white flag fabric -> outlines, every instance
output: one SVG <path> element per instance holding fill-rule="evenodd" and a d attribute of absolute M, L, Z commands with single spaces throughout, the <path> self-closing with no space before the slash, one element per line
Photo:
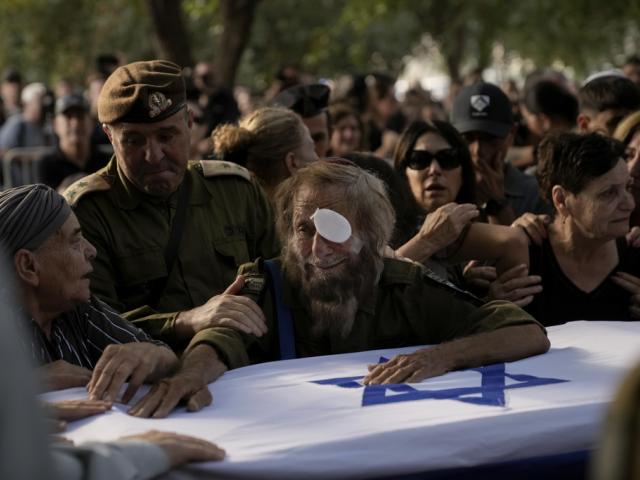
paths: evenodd
<path fill-rule="evenodd" d="M 361 478 L 397 475 L 487 464 L 592 449 L 600 431 L 603 414 L 625 372 L 640 360 L 640 322 L 574 322 L 548 329 L 551 346 L 549 353 L 516 362 L 451 373 L 419 383 L 364 387 L 361 382 L 368 364 L 380 362 L 398 353 L 414 351 L 416 347 L 272 362 L 231 371 L 209 386 L 215 399 L 211 406 L 195 414 L 180 409 L 164 420 L 136 419 L 125 414 L 127 407 L 119 404 L 110 413 L 71 424 L 66 436 L 75 441 L 108 440 L 153 429 L 189 434 L 215 442 L 227 451 L 228 457 L 223 462 L 199 464 L 190 468 L 216 473 L 214 478 L 323 478 Z M 47 399 L 79 398 L 87 395 L 82 388 L 45 395 Z"/>

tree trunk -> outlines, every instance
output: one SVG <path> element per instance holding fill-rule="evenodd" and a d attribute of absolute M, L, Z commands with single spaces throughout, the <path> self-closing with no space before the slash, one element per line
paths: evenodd
<path fill-rule="evenodd" d="M 463 26 L 458 26 L 452 33 L 451 44 L 446 46 L 442 50 L 446 62 L 449 75 L 452 80 L 461 80 L 461 74 L 460 69 L 466 44 L 466 33 Z"/>
<path fill-rule="evenodd" d="M 222 21 L 223 29 L 220 40 L 217 61 L 220 81 L 222 86 L 229 89 L 233 88 L 238 67 L 243 53 L 249 40 L 253 21 L 256 8 L 260 0 L 220 0 L 220 12 Z"/>
<path fill-rule="evenodd" d="M 145 0 L 146 5 L 151 17 L 154 30 L 156 34 L 156 47 L 159 58 L 171 61 L 183 67 L 188 67 L 193 66 L 193 62 L 188 33 L 183 20 L 183 16 L 181 0 Z"/>

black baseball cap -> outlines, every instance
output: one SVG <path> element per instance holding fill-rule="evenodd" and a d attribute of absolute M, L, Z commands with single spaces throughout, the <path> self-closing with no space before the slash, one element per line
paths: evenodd
<path fill-rule="evenodd" d="M 281 106 L 289 109 L 306 119 L 320 114 L 327 108 L 330 94 L 330 89 L 326 85 L 320 84 L 311 84 L 309 85 L 298 85 L 285 89 L 276 96 L 273 102 L 274 106 Z"/>
<path fill-rule="evenodd" d="M 481 82 L 464 88 L 454 100 L 451 119 L 451 123 L 460 133 L 475 132 L 481 132 L 504 138 L 509 134 L 514 122 L 511 102 L 503 91 L 497 86 L 490 83 Z"/>
<path fill-rule="evenodd" d="M 55 104 L 55 115 L 63 114 L 72 109 L 81 110 L 85 112 L 89 112 L 89 105 L 86 99 L 82 95 L 76 94 L 71 94 L 58 98 Z"/>

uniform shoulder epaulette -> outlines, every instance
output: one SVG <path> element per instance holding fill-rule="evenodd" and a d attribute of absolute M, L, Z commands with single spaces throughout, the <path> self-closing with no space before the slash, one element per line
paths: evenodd
<path fill-rule="evenodd" d="M 485 303 L 484 301 L 468 291 L 462 289 L 447 279 L 445 279 L 440 276 L 427 267 L 423 266 L 422 269 L 422 277 L 434 286 L 450 291 L 458 297 L 477 305 L 481 305 Z"/>
<path fill-rule="evenodd" d="M 112 183 L 105 177 L 96 173 L 93 173 L 76 181 L 63 192 L 63 196 L 72 207 L 75 207 L 80 199 L 85 195 L 91 192 L 110 190 Z"/>
<path fill-rule="evenodd" d="M 235 163 L 221 160 L 201 160 L 195 163 L 195 168 L 197 169 L 202 173 L 204 177 L 210 177 L 230 175 L 239 176 L 249 181 L 252 179 L 252 175 L 249 170 Z"/>

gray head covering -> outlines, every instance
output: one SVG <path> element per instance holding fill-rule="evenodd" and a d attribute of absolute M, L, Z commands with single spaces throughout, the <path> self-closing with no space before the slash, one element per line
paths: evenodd
<path fill-rule="evenodd" d="M 0 192 L 0 243 L 5 251 L 12 256 L 17 250 L 22 249 L 34 250 L 63 225 L 71 213 L 71 209 L 63 197 L 50 187 L 42 184 L 36 184 L 13 188 Z"/>

